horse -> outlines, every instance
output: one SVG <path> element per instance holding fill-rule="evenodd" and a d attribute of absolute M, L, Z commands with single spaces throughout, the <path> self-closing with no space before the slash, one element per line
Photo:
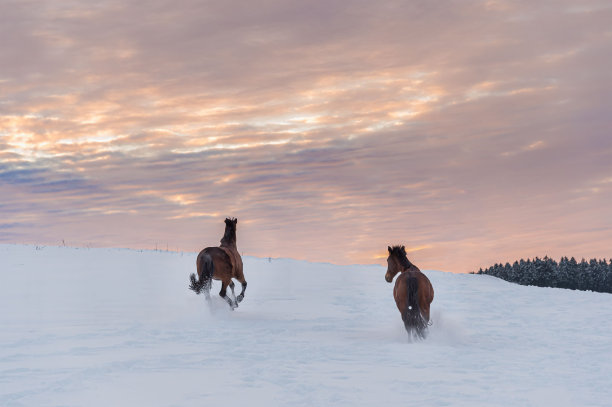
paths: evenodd
<path fill-rule="evenodd" d="M 233 218 L 225 218 L 225 231 L 218 247 L 207 247 L 199 252 L 196 261 L 196 265 L 198 280 L 193 272 L 190 276 L 191 283 L 189 288 L 198 294 L 204 291 L 206 299 L 210 301 L 210 291 L 213 279 L 221 281 L 222 285 L 219 295 L 227 302 L 232 310 L 238 307 L 238 305 L 244 298 L 247 283 L 244 277 L 242 260 L 236 245 L 236 231 L 237 219 Z M 238 297 L 235 296 L 234 289 L 235 285 L 232 279 L 235 279 L 242 284 L 242 290 Z M 227 295 L 227 286 L 231 288 L 232 298 Z"/>
<path fill-rule="evenodd" d="M 394 246 L 388 248 L 389 255 L 387 259 L 388 266 L 385 278 L 387 282 L 391 283 L 396 274 L 400 273 L 395 283 L 393 294 L 397 307 L 400 312 L 406 330 L 409 336 L 422 339 L 426 338 L 430 317 L 430 305 L 434 297 L 434 289 L 429 279 L 413 264 L 408 260 L 404 246 Z"/>

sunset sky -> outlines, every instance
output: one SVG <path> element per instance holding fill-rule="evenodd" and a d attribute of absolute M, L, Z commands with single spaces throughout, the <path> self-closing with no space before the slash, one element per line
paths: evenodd
<path fill-rule="evenodd" d="M 22 1 L 2 0 L 0 10 L 0 242 L 82 246 L 196 251 L 220 242 L 226 216 L 238 217 L 238 248 L 244 255 L 294 258 L 343 264 L 364 263 L 385 264 L 387 245 L 405 244 L 410 259 L 421 268 L 465 273 L 500 262 L 536 256 L 612 257 L 612 2 L 596 1 L 430 1 L 302 1 Z"/>

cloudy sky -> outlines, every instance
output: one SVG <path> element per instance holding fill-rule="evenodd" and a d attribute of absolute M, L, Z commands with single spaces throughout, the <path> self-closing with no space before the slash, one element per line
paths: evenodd
<path fill-rule="evenodd" d="M 267 1 L 64 1 L 1 0 L 0 11 L 0 242 L 122 247 L 194 251 L 220 242 L 226 216 L 238 217 L 238 249 L 246 255 L 295 258 L 336 263 L 385 263 L 387 244 L 406 244 L 410 259 L 421 267 L 464 273 L 498 262 L 536 256 L 612 257 L 612 4 L 608 1 L 413 0 L 409 1 Z"/>

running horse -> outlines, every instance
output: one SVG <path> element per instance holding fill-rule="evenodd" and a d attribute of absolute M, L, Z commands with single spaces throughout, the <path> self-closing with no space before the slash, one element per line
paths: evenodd
<path fill-rule="evenodd" d="M 233 311 L 243 299 L 247 285 L 243 272 L 243 265 L 242 260 L 236 245 L 236 231 L 237 219 L 233 218 L 226 218 L 224 235 L 218 247 L 208 247 L 204 249 L 198 254 L 196 262 L 197 270 L 197 281 L 195 273 L 190 275 L 190 279 L 191 283 L 189 288 L 198 294 L 204 291 L 206 298 L 210 301 L 210 291 L 213 279 L 221 281 L 222 285 L 219 295 L 227 301 Z M 242 284 L 242 290 L 238 297 L 235 296 L 234 289 L 235 285 L 232 279 L 235 279 Z M 230 286 L 232 295 L 231 299 L 227 294 L 227 287 Z"/>
<path fill-rule="evenodd" d="M 393 293 L 396 304 L 401 314 L 405 328 L 410 337 L 414 337 L 422 339 L 426 338 L 430 315 L 430 305 L 434 297 L 434 290 L 429 279 L 413 264 L 408 260 L 404 246 L 394 246 L 388 248 L 389 255 L 387 260 L 388 268 L 385 277 L 386 282 L 391 283 L 396 274 L 400 273 L 395 283 Z"/>

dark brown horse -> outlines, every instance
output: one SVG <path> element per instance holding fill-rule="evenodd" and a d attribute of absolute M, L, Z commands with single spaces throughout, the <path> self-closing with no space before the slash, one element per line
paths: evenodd
<path fill-rule="evenodd" d="M 396 304 L 401 314 L 405 328 L 409 335 L 422 339 L 426 337 L 428 325 L 430 317 L 430 305 L 434 297 L 434 291 L 430 281 L 420 270 L 408 260 L 404 246 L 395 246 L 393 247 L 388 247 L 389 256 L 387 260 L 388 268 L 385 276 L 385 280 L 390 283 L 398 272 L 401 273 L 396 280 L 393 292 Z"/>
<path fill-rule="evenodd" d="M 198 254 L 196 262 L 198 278 L 197 281 L 194 273 L 190 275 L 191 284 L 189 288 L 199 294 L 204 291 L 206 298 L 210 300 L 210 290 L 213 279 L 222 281 L 222 286 L 219 295 L 226 300 L 232 309 L 236 308 L 241 301 L 243 300 L 247 284 L 243 274 L 243 265 L 241 257 L 237 249 L 236 242 L 236 231 L 237 219 L 233 218 L 225 218 L 225 232 L 219 247 L 208 247 L 204 249 Z M 235 283 L 231 279 L 235 279 L 242 284 L 242 290 L 237 299 L 234 292 Z M 226 291 L 229 285 L 233 298 L 228 297 Z"/>

